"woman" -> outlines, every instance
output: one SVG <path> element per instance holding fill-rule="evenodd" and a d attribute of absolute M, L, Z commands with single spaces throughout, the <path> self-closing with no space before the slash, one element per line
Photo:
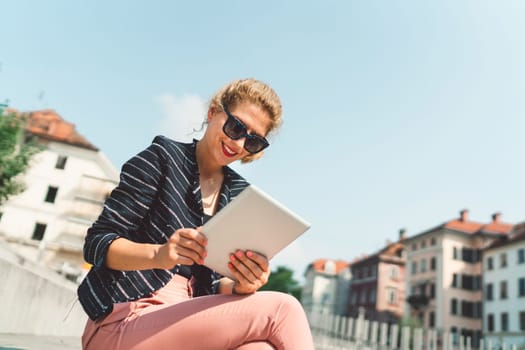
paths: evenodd
<path fill-rule="evenodd" d="M 236 251 L 231 254 L 229 267 L 238 282 L 220 276 L 201 264 L 206 256 L 206 237 L 198 231 L 201 225 L 249 185 L 241 176 L 227 166 L 234 161 L 248 162 L 260 157 L 269 144 L 265 137 L 279 126 L 281 119 L 280 99 L 268 85 L 253 79 L 233 81 L 212 97 L 207 116 L 207 128 L 201 140 L 186 145 L 158 135 L 149 147 L 123 165 L 120 182 L 106 202 L 103 212 L 87 233 L 83 257 L 94 266 L 78 288 L 79 300 L 89 317 L 82 339 L 83 349 L 301 349 L 313 349 L 309 326 L 300 304 L 292 296 L 275 292 L 255 292 L 267 282 L 270 273 L 268 259 L 252 251 Z"/>

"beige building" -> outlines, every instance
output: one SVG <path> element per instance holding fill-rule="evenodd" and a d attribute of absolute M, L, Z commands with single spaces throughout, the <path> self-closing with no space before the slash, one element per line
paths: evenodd
<path fill-rule="evenodd" d="M 51 109 L 28 113 L 27 135 L 36 137 L 38 142 L 44 145 L 44 150 L 34 156 L 23 178 L 27 188 L 24 192 L 9 199 L 0 209 L 0 237 L 7 241 L 13 250 L 24 259 L 42 263 L 74 280 L 83 274 L 85 268 L 82 253 L 82 249 L 85 233 L 88 228 L 101 212 L 106 197 L 118 182 L 118 172 L 108 159 L 103 154 L 76 131 L 74 125 L 64 120 Z"/>
<path fill-rule="evenodd" d="M 444 331 L 450 331 L 457 335 L 470 336 L 473 340 L 473 345 L 477 345 L 481 336 L 482 324 L 482 274 L 481 251 L 495 240 L 508 234 L 513 226 L 502 221 L 499 213 L 493 215 L 492 221 L 486 224 L 469 220 L 468 211 L 462 210 L 458 219 L 453 219 L 431 229 L 409 238 L 405 242 L 407 249 L 407 290 L 408 296 L 405 314 L 419 319 L 422 325 Z"/>

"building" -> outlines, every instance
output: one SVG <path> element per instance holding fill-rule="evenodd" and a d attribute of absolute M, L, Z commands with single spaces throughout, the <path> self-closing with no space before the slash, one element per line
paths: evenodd
<path fill-rule="evenodd" d="M 348 290 L 351 276 L 348 262 L 337 260 L 319 259 L 308 265 L 304 275 L 305 281 L 301 296 L 301 302 L 304 308 L 307 313 L 320 313 L 340 315 L 344 315 L 347 302 Z"/>
<path fill-rule="evenodd" d="M 82 247 L 86 230 L 101 212 L 104 200 L 117 183 L 118 172 L 108 159 L 94 146 L 75 130 L 75 126 L 64 120 L 55 112 L 50 110 L 27 113 L 26 137 L 33 137 L 44 146 L 44 150 L 33 157 L 24 178 L 26 191 L 9 199 L 0 209 L 0 234 L 16 252 L 26 259 L 40 262 L 74 280 L 83 273 Z"/>
<path fill-rule="evenodd" d="M 483 260 L 484 272 L 483 276 L 484 286 L 483 317 L 483 333 L 485 340 L 499 348 L 503 342 L 507 348 L 515 344 L 517 349 L 525 349 L 525 222 L 515 226 L 509 237 L 502 237 L 483 250 Z"/>
<path fill-rule="evenodd" d="M 482 275 L 481 250 L 499 238 L 504 237 L 510 232 L 512 225 L 502 222 L 500 213 L 493 214 L 492 221 L 487 224 L 470 221 L 468 215 L 468 210 L 462 210 L 459 217 L 409 238 L 405 242 L 407 249 L 407 290 L 409 294 L 407 301 L 405 314 L 418 319 L 422 326 L 452 332 L 456 337 L 460 335 L 471 337 L 476 347 L 481 336 L 482 324 Z"/>
<path fill-rule="evenodd" d="M 357 316 L 360 308 L 364 308 L 366 319 L 376 321 L 394 323 L 400 319 L 404 311 L 405 295 L 405 249 L 403 243 L 405 236 L 405 231 L 401 229 L 400 234 L 399 241 L 392 243 L 388 242 L 384 248 L 374 254 L 353 262 L 351 268 L 352 274 L 352 278 L 347 309 L 347 314 L 353 317 Z"/>

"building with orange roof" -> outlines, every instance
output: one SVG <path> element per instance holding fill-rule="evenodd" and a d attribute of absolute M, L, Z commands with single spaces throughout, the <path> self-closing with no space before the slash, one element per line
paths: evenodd
<path fill-rule="evenodd" d="M 507 347 L 514 346 L 518 349 L 525 348 L 525 221 L 515 226 L 508 235 L 504 235 L 483 250 L 483 265 L 484 269 L 483 278 L 484 289 L 483 312 L 483 335 L 486 341 L 490 341 L 498 349 L 503 343 Z"/>
<path fill-rule="evenodd" d="M 384 248 L 373 254 L 352 262 L 352 281 L 349 293 L 349 300 L 347 308 L 347 313 L 349 316 L 356 317 L 360 309 L 364 308 L 365 312 L 365 316 L 368 320 L 392 323 L 398 322 L 404 312 L 405 294 L 405 248 L 403 244 L 405 237 L 405 231 L 401 230 L 399 234 L 399 240 L 392 243 L 388 241 Z"/>
<path fill-rule="evenodd" d="M 118 182 L 118 171 L 98 148 L 92 144 L 76 130 L 75 125 L 63 119 L 54 110 L 43 110 L 26 113 L 26 137 L 31 137 L 44 146 L 44 150 L 34 156 L 27 171 L 24 175 L 26 190 L 22 193 L 9 199 L 0 209 L 0 235 L 7 240 L 12 248 L 25 259 L 41 262 L 74 280 L 83 273 L 82 247 L 86 230 L 101 212 L 104 200 Z"/>
<path fill-rule="evenodd" d="M 326 314 L 344 315 L 346 308 L 349 284 L 351 279 L 350 268 L 350 264 L 342 260 L 319 259 L 309 264 L 305 272 L 305 281 L 302 292 L 301 301 L 303 307 L 307 313 Z"/>
<path fill-rule="evenodd" d="M 474 346 L 478 346 L 482 328 L 482 265 L 481 260 L 482 250 L 498 239 L 507 235 L 512 230 L 512 225 L 501 221 L 501 214 L 497 213 L 492 216 L 492 220 L 487 224 L 471 221 L 468 210 L 462 210 L 459 217 L 448 221 L 438 226 L 406 239 L 407 257 L 406 286 L 408 295 L 405 314 L 417 318 L 424 327 L 435 328 L 442 331 L 451 331 L 459 340 L 458 335 L 472 338 Z"/>

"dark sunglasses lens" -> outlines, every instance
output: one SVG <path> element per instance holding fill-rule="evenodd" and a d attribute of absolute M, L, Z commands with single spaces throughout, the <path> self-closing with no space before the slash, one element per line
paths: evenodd
<path fill-rule="evenodd" d="M 244 147 L 248 152 L 253 154 L 261 151 L 268 146 L 268 142 L 264 139 L 256 135 L 249 135 L 246 138 L 245 142 Z"/>
<path fill-rule="evenodd" d="M 238 139 L 242 137 L 246 134 L 246 129 L 244 125 L 239 121 L 235 118 L 231 116 L 229 116 L 225 124 L 224 125 L 224 131 L 227 136 L 233 139 Z"/>

